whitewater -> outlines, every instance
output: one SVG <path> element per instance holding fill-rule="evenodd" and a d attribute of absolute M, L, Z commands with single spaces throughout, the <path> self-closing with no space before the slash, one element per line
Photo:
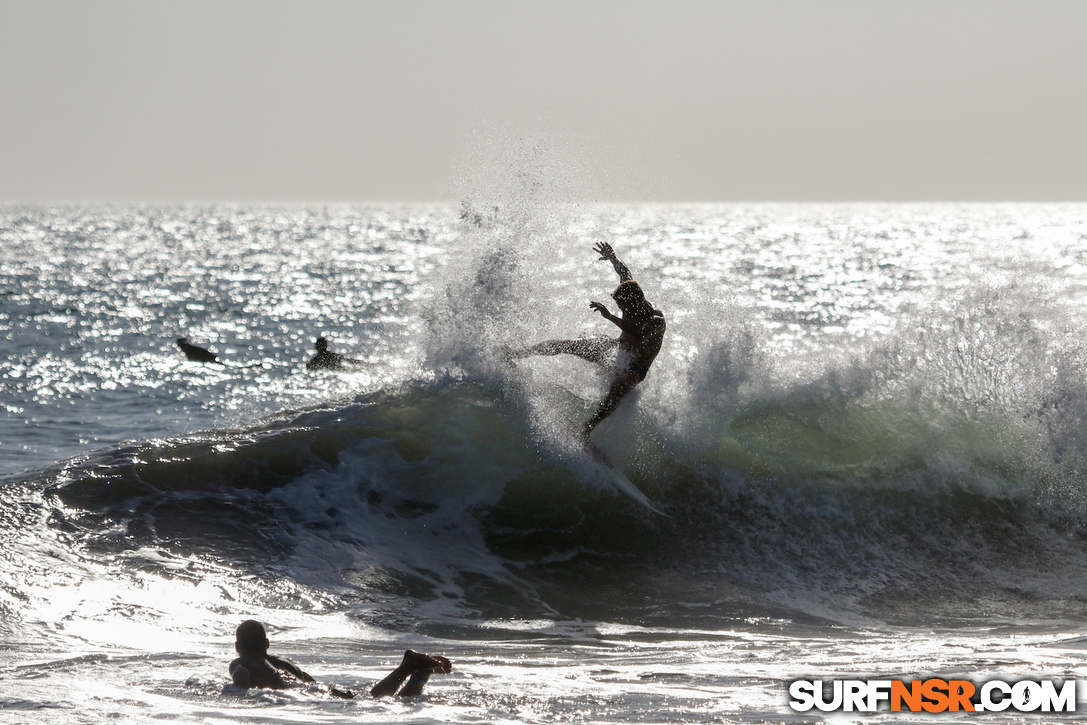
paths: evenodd
<path fill-rule="evenodd" d="M 0 721 L 17 723 L 196 723 L 815 722 L 826 715 L 791 711 L 787 686 L 796 679 L 1087 679 L 1087 316 L 1087 204 L 593 204 L 536 195 L 530 185 L 448 204 L 252 205 L 0 205 Z M 600 400 L 607 378 L 583 360 L 558 356 L 503 362 L 501 346 L 618 332 L 587 304 L 610 301 L 616 274 L 591 249 L 609 241 L 669 322 L 663 349 L 646 380 L 593 435 L 610 459 L 665 515 L 655 514 L 594 478 L 572 436 Z M 315 691 L 237 691 L 227 686 L 235 626 L 250 617 L 266 623 L 273 649 L 323 681 L 366 691 L 410 648 L 449 657 L 455 671 L 432 678 L 421 699 L 333 700 Z M 307 371 L 316 337 L 364 364 L 344 371 Z M 225 365 L 188 362 L 174 344 L 180 336 L 214 351 Z M 1043 718 L 1011 712 L 938 717 L 940 721 L 1021 722 Z M 934 720 L 884 711 L 868 721 Z M 1074 714 L 1046 714 L 1045 722 L 1076 721 Z"/>

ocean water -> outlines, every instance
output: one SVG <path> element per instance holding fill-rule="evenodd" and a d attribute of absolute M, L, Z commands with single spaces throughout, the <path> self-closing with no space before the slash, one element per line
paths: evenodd
<path fill-rule="evenodd" d="M 529 189 L 455 205 L 3 206 L 0 217 L 0 721 L 21 723 L 812 722 L 820 717 L 791 711 L 787 685 L 797 678 L 1087 679 L 1087 316 L 1087 205 L 989 204 L 950 205 L 581 204 L 542 198 Z M 616 275 L 591 247 L 609 241 L 669 320 L 664 349 L 646 380 L 593 437 L 663 516 L 602 484 L 570 437 L 596 404 L 607 380 L 584 361 L 558 356 L 502 363 L 496 347 L 616 331 L 587 305 L 609 299 Z M 340 701 L 313 691 L 236 691 L 226 685 L 234 627 L 248 617 L 267 623 L 273 650 L 325 681 L 364 690 L 396 664 L 406 647 L 450 657 L 455 672 L 432 679 L 423 698 Z M 307 371 L 318 335 L 364 364 L 347 371 Z M 182 335 L 215 351 L 225 365 L 186 362 L 173 341 Z M 1007 712 L 968 716 L 971 721 L 1020 722 L 1042 717 Z M 895 722 L 910 718 L 884 711 L 865 720 Z"/>

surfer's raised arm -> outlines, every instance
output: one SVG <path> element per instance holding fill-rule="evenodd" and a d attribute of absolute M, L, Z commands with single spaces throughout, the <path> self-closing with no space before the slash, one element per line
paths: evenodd
<path fill-rule="evenodd" d="M 593 247 L 594 251 L 600 254 L 600 259 L 610 261 L 620 278 L 620 282 L 623 282 L 634 279 L 633 278 L 627 266 L 619 260 L 610 244 L 606 242 L 599 242 Z"/>
<path fill-rule="evenodd" d="M 624 321 L 624 318 L 618 317 L 612 314 L 604 304 L 596 301 L 590 301 L 589 305 L 591 309 L 597 312 L 603 317 L 617 326 L 622 330 L 631 334 L 638 334 L 640 331 L 640 327 L 636 327 L 632 320 L 628 320 Z"/>

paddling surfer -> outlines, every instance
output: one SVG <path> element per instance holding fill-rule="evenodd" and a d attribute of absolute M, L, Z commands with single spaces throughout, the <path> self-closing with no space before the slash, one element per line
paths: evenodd
<path fill-rule="evenodd" d="M 606 242 L 599 242 L 594 247 L 601 260 L 610 261 L 620 279 L 620 285 L 611 293 L 621 313 L 621 317 L 614 316 L 604 304 L 592 300 L 589 304 L 590 308 L 621 329 L 619 338 L 603 336 L 570 340 L 550 340 L 525 348 L 508 352 L 506 357 L 513 359 L 536 355 L 570 354 L 605 367 L 611 367 L 612 378 L 607 391 L 592 417 L 586 422 L 581 434 L 585 444 L 591 446 L 590 434 L 597 425 L 614 412 L 624 397 L 645 379 L 652 364 L 661 348 L 666 327 L 664 314 L 648 302 L 641 287 L 633 278 L 627 266 L 619 260 L 610 244 Z"/>
<path fill-rule="evenodd" d="M 348 357 L 340 353 L 332 352 L 328 347 L 328 343 L 326 337 L 317 337 L 315 344 L 316 353 L 306 364 L 307 369 L 312 370 L 326 369 L 333 370 L 341 370 L 348 365 L 363 365 L 362 361 Z"/>
<path fill-rule="evenodd" d="M 196 362 L 221 364 L 219 365 L 226 365 L 216 357 L 216 355 L 207 349 L 190 343 L 186 337 L 181 337 L 176 340 L 176 344 L 185 355 L 188 360 Z"/>
<path fill-rule="evenodd" d="M 228 368 L 228 364 L 222 361 L 213 353 L 207 349 L 190 343 L 186 337 L 177 338 L 176 343 L 179 348 L 185 355 L 188 360 L 196 362 L 217 364 Z M 236 368 L 240 367 L 245 368 L 263 368 L 263 363 L 258 362 L 253 364 L 241 366 L 231 363 L 229 367 Z"/>
<path fill-rule="evenodd" d="M 315 683 L 315 679 L 288 660 L 268 654 L 270 644 L 265 629 L 259 621 L 247 620 L 237 627 L 235 648 L 240 657 L 231 662 L 228 669 L 234 685 L 243 689 L 254 688 L 284 689 L 304 683 Z M 400 665 L 371 689 L 370 693 L 374 698 L 395 694 L 401 697 L 410 697 L 420 695 L 431 674 L 450 672 L 452 668 L 448 659 L 407 650 Z M 328 685 L 328 694 L 338 698 L 351 699 L 355 697 L 355 692 Z"/>

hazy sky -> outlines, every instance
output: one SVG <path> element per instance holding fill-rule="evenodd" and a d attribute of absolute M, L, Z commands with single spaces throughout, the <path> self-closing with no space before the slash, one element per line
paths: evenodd
<path fill-rule="evenodd" d="M 455 180 L 481 137 L 538 137 L 576 157 L 593 178 L 590 195 L 600 200 L 1087 200 L 1087 2 L 1080 0 L 662 0 L 492 1 L 478 0 L 286 1 L 262 0 L 0 0 L 0 200 L 277 201 L 455 200 Z"/>

